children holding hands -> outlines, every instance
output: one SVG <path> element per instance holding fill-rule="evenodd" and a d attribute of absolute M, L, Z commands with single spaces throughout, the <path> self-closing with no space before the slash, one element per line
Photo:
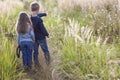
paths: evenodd
<path fill-rule="evenodd" d="M 31 14 L 29 19 L 29 15 L 28 17 L 27 13 L 24 12 L 20 13 L 19 18 L 17 24 L 18 41 L 18 45 L 19 44 L 22 51 L 22 55 L 23 61 L 24 69 L 29 69 L 27 70 L 31 69 L 32 65 L 32 51 L 33 53 L 33 58 L 35 67 L 39 67 L 38 68 L 41 66 L 38 58 L 39 51 L 38 53 L 39 46 L 41 46 L 43 53 L 44 51 L 44 55 L 46 62 L 46 64 L 49 65 L 50 63 L 50 54 L 49 52 L 47 43 L 46 38 L 47 36 L 49 39 L 49 35 L 43 23 L 43 21 L 41 17 L 46 16 L 48 15 L 45 13 L 39 13 L 40 7 L 40 5 L 36 2 L 32 2 L 30 6 L 31 10 Z"/>

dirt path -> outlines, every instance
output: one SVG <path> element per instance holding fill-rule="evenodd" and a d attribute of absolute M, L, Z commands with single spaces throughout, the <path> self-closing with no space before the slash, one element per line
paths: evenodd
<path fill-rule="evenodd" d="M 52 67 L 51 66 L 47 66 L 44 61 L 44 56 L 42 54 L 41 52 L 39 57 L 42 68 L 40 68 L 40 70 L 35 71 L 34 67 L 33 66 L 33 70 L 29 72 L 25 73 L 24 72 L 24 77 L 23 75 L 22 80 L 53 80 L 52 77 Z"/>

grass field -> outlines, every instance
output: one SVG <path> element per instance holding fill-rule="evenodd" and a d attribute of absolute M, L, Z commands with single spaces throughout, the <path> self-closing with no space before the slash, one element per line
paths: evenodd
<path fill-rule="evenodd" d="M 120 60 L 120 1 L 118 0 L 64 0 L 36 0 L 40 3 L 41 7 L 41 12 L 47 12 L 48 16 L 44 18 L 43 18 L 45 26 L 50 34 L 50 38 L 48 40 L 49 48 L 51 52 L 52 58 L 52 63 L 50 68 L 50 72 L 51 71 L 49 75 L 53 77 L 49 79 L 50 80 L 119 80 L 120 76 L 120 66 L 119 68 Z M 13 0 L 15 1 L 7 0 L 0 0 L 0 56 L 0 80 L 19 80 L 23 75 L 22 69 L 17 68 L 21 65 L 21 61 L 15 57 L 15 50 L 17 45 L 16 40 L 16 33 L 15 28 L 18 15 L 20 11 L 27 11 L 30 15 L 30 7 L 29 9 L 30 3 L 35 0 Z M 48 80 L 46 77 L 43 77 L 44 75 L 41 76 L 43 80 Z M 42 74 L 42 73 L 37 76 L 38 78 L 34 78 L 34 80 L 40 79 L 41 75 L 39 78 L 38 76 Z"/>

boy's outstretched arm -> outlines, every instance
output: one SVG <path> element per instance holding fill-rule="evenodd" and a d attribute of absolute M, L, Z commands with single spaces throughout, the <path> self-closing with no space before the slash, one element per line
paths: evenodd
<path fill-rule="evenodd" d="M 38 16 L 41 17 L 47 16 L 47 14 L 45 13 L 39 13 Z"/>
<path fill-rule="evenodd" d="M 39 26 L 41 30 L 44 35 L 45 36 L 49 37 L 49 34 L 46 29 L 44 25 L 42 20 L 39 20 Z"/>

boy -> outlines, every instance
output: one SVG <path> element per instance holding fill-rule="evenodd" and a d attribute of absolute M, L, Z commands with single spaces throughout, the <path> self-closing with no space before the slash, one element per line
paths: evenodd
<path fill-rule="evenodd" d="M 33 2 L 32 4 L 31 2 L 31 12 L 32 12 L 31 16 L 31 20 L 33 24 L 34 31 L 35 35 L 35 39 L 34 52 L 33 56 L 34 58 L 34 62 L 36 67 L 39 67 L 40 65 L 38 58 L 38 51 L 39 45 L 40 45 L 44 53 L 45 58 L 46 60 L 46 64 L 48 64 L 49 66 L 50 62 L 50 55 L 47 44 L 46 37 L 50 38 L 49 37 L 49 35 L 45 27 L 44 28 L 43 19 L 42 21 L 41 17 L 46 16 L 46 13 L 40 13 L 39 15 L 39 11 L 40 7 L 38 3 L 37 2 Z"/>

